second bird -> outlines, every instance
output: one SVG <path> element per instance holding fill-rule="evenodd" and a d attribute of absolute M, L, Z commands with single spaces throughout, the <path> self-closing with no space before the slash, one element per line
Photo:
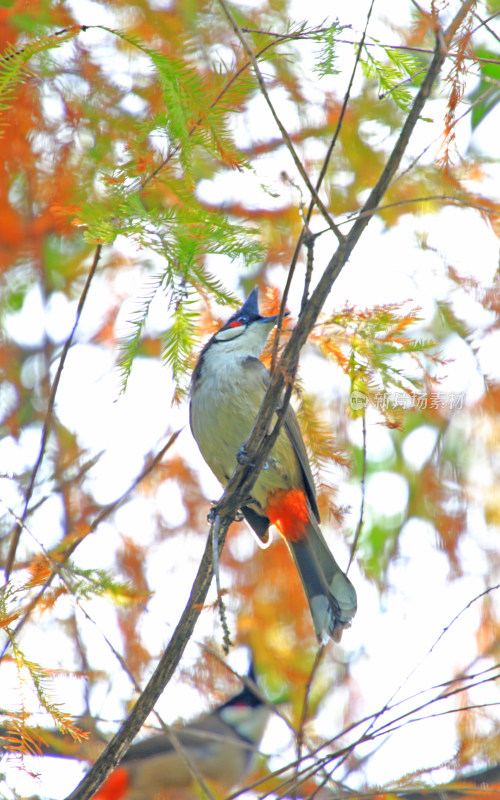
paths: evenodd
<path fill-rule="evenodd" d="M 251 496 L 241 510 L 247 521 L 261 540 L 267 541 L 269 524 L 275 525 L 287 544 L 298 569 L 309 605 L 316 635 L 322 642 L 329 636 L 338 641 L 344 628 L 349 626 L 357 606 L 355 589 L 334 559 L 319 528 L 319 516 L 313 479 L 305 447 L 296 416 L 289 407 L 277 440 L 251 491 Z M 192 376 L 190 414 L 191 429 L 206 462 L 223 486 L 227 484 L 237 464 L 236 455 L 249 436 L 269 383 L 269 373 L 259 358 L 278 316 L 264 317 L 259 314 L 256 287 L 245 303 L 209 341 L 202 351 Z"/>

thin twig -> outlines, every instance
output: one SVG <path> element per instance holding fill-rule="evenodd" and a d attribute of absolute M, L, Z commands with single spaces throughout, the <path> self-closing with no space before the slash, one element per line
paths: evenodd
<path fill-rule="evenodd" d="M 304 729 L 307 721 L 309 704 L 309 699 L 313 681 L 325 651 L 324 645 L 320 645 L 316 653 L 312 668 L 307 682 L 305 687 L 304 696 L 297 734 L 296 747 L 296 761 L 297 765 L 296 772 L 296 779 L 298 782 L 298 768 L 302 761 L 302 750 L 304 742 Z"/>
<path fill-rule="evenodd" d="M 8 582 L 13 566 L 24 522 L 28 513 L 28 508 L 33 492 L 37 475 L 44 456 L 49 434 L 52 427 L 55 402 L 56 396 L 68 353 L 72 343 L 89 291 L 91 283 L 96 272 L 103 246 L 99 244 L 96 249 L 93 262 L 91 267 L 77 307 L 75 321 L 69 336 L 64 345 L 54 380 L 50 392 L 47 409 L 42 430 L 40 445 L 38 456 L 32 471 L 30 481 L 25 496 L 23 512 L 18 523 L 13 531 L 5 568 L 5 583 Z"/>
<path fill-rule="evenodd" d="M 355 60 L 343 101 L 338 120 L 324 160 L 315 188 L 317 194 L 320 189 L 340 131 L 350 98 L 352 87 L 359 64 L 362 47 L 365 41 L 368 25 L 372 11 L 374 0 L 372 0 L 367 16 L 363 33 L 357 49 Z M 283 292 L 282 308 L 280 312 L 279 324 L 281 325 L 283 311 L 286 305 L 288 294 L 294 274 L 300 250 L 309 229 L 309 224 L 314 207 L 314 197 L 312 197 L 310 203 L 302 230 L 295 247 Z M 271 371 L 273 371 L 277 357 L 279 337 L 276 338 L 272 356 Z M 306 279 L 300 311 L 302 313 L 309 289 Z"/>
<path fill-rule="evenodd" d="M 216 584 L 217 602 L 221 624 L 223 632 L 223 649 L 225 654 L 228 654 L 232 643 L 227 618 L 226 612 L 220 580 L 219 557 L 218 543 L 219 539 L 220 521 L 220 516 L 216 514 L 211 526 L 212 548 L 214 563 L 214 572 Z"/>
<path fill-rule="evenodd" d="M 365 216 L 370 216 L 381 211 L 408 204 L 428 202 L 442 202 L 460 206 L 469 207 L 496 216 L 500 215 L 500 205 L 497 209 L 487 206 L 469 200 L 447 195 L 430 195 L 414 198 L 410 198 L 387 204 L 382 204 L 369 211 L 354 212 L 352 216 L 347 220 L 340 222 L 339 225 L 347 224 L 354 219 L 359 219 Z"/>
<path fill-rule="evenodd" d="M 387 735 L 386 730 L 380 727 L 366 737 L 361 733 L 354 742 L 323 757 L 317 755 L 326 747 L 330 747 L 337 741 L 367 721 L 379 716 L 381 712 L 377 711 L 351 724 L 343 730 L 311 751 L 310 756 L 319 756 L 316 764 L 300 769 L 300 782 L 293 784 L 297 786 L 315 775 L 327 766 L 329 762 L 350 754 L 360 744 Z M 389 706 L 386 711 L 392 710 L 433 689 L 444 687 L 454 687 L 452 691 L 447 691 L 443 696 L 435 697 L 425 703 L 415 707 L 408 713 L 415 713 L 427 706 L 430 706 L 442 699 L 448 699 L 460 693 L 482 685 L 496 681 L 500 678 L 500 663 L 481 671 L 477 674 L 453 679 L 421 691 Z M 294 761 L 246 787 L 245 791 L 257 788 L 263 784 L 291 770 L 295 773 L 300 764 Z M 285 777 L 280 787 L 289 789 L 295 779 L 295 777 Z M 272 796 L 283 796 L 284 792 L 277 795 L 278 788 L 273 780 Z M 242 792 L 235 792 L 225 800 L 234 800 Z M 495 672 L 496 673 L 476 682 L 475 678 Z M 469 682 L 467 686 L 462 685 L 466 678 Z M 386 722 L 387 726 L 393 724 L 395 720 Z M 260 800 L 268 795 L 260 795 Z M 373 796 L 366 793 L 360 796 Z M 398 791 L 398 795 L 406 795 Z M 417 797 L 419 793 L 411 793 Z M 325 780 L 318 788 L 325 784 Z M 354 796 L 359 796 L 357 791 Z"/>
<path fill-rule="evenodd" d="M 332 153 L 340 133 L 343 121 L 347 108 L 349 102 L 353 84 L 360 60 L 363 47 L 364 46 L 375 0 L 372 0 L 366 16 L 365 26 L 360 40 L 357 44 L 356 56 L 345 95 L 343 101 L 340 113 L 334 133 L 332 138 L 316 184 L 316 191 L 318 191 L 322 183 L 330 161 Z M 312 200 L 306 218 L 309 223 L 313 210 L 313 204 Z"/>
<path fill-rule="evenodd" d="M 450 130 L 454 128 L 457 124 L 469 114 L 471 113 L 474 108 L 482 103 L 491 94 L 497 89 L 499 82 L 486 76 L 484 80 L 494 80 L 494 85 L 487 88 L 482 94 L 469 104 L 465 111 L 451 122 L 450 126 Z M 434 138 L 410 163 L 401 173 L 394 178 L 392 184 L 394 184 L 398 181 L 405 175 L 410 172 L 413 168 L 429 149 L 439 141 L 442 137 L 441 134 Z"/>
<path fill-rule="evenodd" d="M 471 35 L 477 32 L 480 28 L 484 27 L 497 42 L 500 43 L 500 38 L 496 32 L 492 30 L 490 26 L 487 23 L 500 15 L 500 11 L 497 11 L 484 20 L 481 17 L 476 11 L 472 11 L 474 16 L 480 23 L 473 31 L 472 29 Z"/>
<path fill-rule="evenodd" d="M 102 509 L 89 527 L 85 530 L 84 535 L 74 539 L 57 561 L 58 567 L 62 568 L 86 536 L 95 531 L 102 521 L 122 505 L 136 487 L 154 468 L 174 443 L 181 431 L 180 429 L 172 434 L 167 442 L 156 455 L 134 480 L 127 490 L 115 501 Z M 54 571 L 40 589 L 38 593 L 29 603 L 22 617 L 12 632 L 11 638 L 15 638 L 25 624 L 58 573 Z M 4 657 L 10 645 L 10 639 L 8 639 L 0 655 L 0 663 Z"/>
<path fill-rule="evenodd" d="M 235 81 L 239 78 L 241 74 L 251 66 L 252 62 L 249 60 L 235 72 L 210 104 L 208 108 L 211 110 L 219 103 Z M 141 188 L 143 188 L 152 180 L 156 177 L 161 170 L 165 168 L 174 155 L 180 150 L 181 145 L 177 145 L 176 147 L 172 148 L 168 154 L 162 161 L 141 183 Z M 255 55 L 256 60 L 261 58 L 266 51 L 281 42 L 272 41 L 263 46 Z M 192 136 L 195 132 L 204 122 L 205 118 L 200 116 L 188 131 L 188 136 Z M 283 36 L 284 40 L 292 41 L 297 39 L 304 38 L 305 34 L 300 34 L 290 34 Z M 316 32 L 317 29 L 314 29 L 306 35 Z"/>
<path fill-rule="evenodd" d="M 294 38 L 295 39 L 306 38 L 315 33 L 319 34 L 325 32 L 327 28 L 320 27 L 303 33 L 289 34 L 283 34 L 267 30 L 262 30 L 245 27 L 241 27 L 242 32 L 251 34 L 262 35 L 273 37 L 281 42 Z M 381 42 L 375 41 L 363 43 L 365 47 L 380 48 L 386 50 L 398 50 L 432 55 L 433 51 L 431 48 Z M 481 22 L 472 32 L 472 34 L 476 33 L 481 27 L 485 27 L 492 36 L 498 40 L 500 40 L 497 34 L 488 27 L 487 23 L 500 15 L 499 10 L 483 21 L 479 15 L 474 12 L 474 16 Z M 489 59 L 465 55 L 461 57 L 477 62 L 500 64 L 500 59 Z M 354 40 L 346 39 L 340 37 L 335 39 L 337 43 L 358 46 L 359 42 Z M 453 53 L 448 53 L 447 58 L 457 58 L 458 56 Z"/>
<path fill-rule="evenodd" d="M 340 242 L 344 240 L 344 235 L 340 232 L 314 187 L 295 149 L 288 133 L 277 113 L 271 100 L 264 80 L 254 53 L 246 40 L 240 27 L 234 17 L 225 0 L 218 0 L 233 30 L 240 41 L 251 62 L 261 90 L 263 95 L 285 143 L 299 172 L 311 195 L 326 221 Z"/>
<path fill-rule="evenodd" d="M 362 415 L 362 453 L 363 457 L 361 483 L 361 502 L 358 522 L 354 538 L 352 543 L 349 560 L 346 570 L 346 574 L 348 572 L 354 557 L 363 525 L 366 489 L 367 452 L 366 443 L 367 430 L 366 425 L 366 408 Z"/>
<path fill-rule="evenodd" d="M 399 702 L 393 702 L 398 694 L 433 651 L 443 637 L 464 613 L 476 602 L 488 594 L 499 589 L 500 584 L 488 588 L 470 600 L 453 618 L 444 628 L 419 663 L 412 669 L 378 712 L 374 715 L 365 731 L 367 734 L 385 713 L 418 696 L 420 692 Z M 443 688 L 437 696 L 388 722 L 381 725 L 375 730 L 380 731 L 418 711 L 427 707 L 432 703 L 448 698 L 470 687 L 448 688 L 455 683 L 468 680 L 468 676 L 456 678 L 452 681 L 443 683 L 434 688 Z M 480 685 L 491 679 L 472 684 L 473 686 Z M 500 676 L 496 675 L 490 680 L 496 680 Z"/>

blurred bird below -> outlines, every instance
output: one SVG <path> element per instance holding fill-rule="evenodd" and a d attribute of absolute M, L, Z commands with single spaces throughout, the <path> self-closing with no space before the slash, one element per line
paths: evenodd
<path fill-rule="evenodd" d="M 94 800 L 173 800 L 191 800 L 203 795 L 201 781 L 206 781 L 216 796 L 224 796 L 240 784 L 253 768 L 261 739 L 271 714 L 271 709 L 248 683 L 241 692 L 209 713 L 198 718 L 183 727 L 172 728 L 170 732 L 150 736 L 131 746 L 120 763 L 94 796 Z M 42 744 L 42 754 L 94 760 L 105 745 L 102 741 L 82 742 L 78 745 L 57 733 L 43 733 L 46 744 Z M 7 743 L 13 745 L 13 737 L 4 730 L 0 730 L 0 752 L 7 750 Z"/>

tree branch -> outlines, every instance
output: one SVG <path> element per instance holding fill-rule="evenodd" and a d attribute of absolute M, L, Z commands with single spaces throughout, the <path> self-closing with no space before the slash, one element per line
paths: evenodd
<path fill-rule="evenodd" d="M 145 467 L 123 494 L 116 500 L 102 508 L 87 530 L 81 536 L 74 538 L 54 564 L 54 570 L 41 587 L 37 594 L 25 607 L 23 615 L 11 633 L 0 654 L 0 663 L 10 647 L 11 640 L 15 639 L 55 578 L 82 541 L 91 533 L 95 532 L 101 522 L 122 505 L 138 485 L 155 467 L 174 443 L 181 431 L 179 430 L 171 435 L 166 443 Z M 16 520 L 18 525 L 26 525 L 19 520 Z"/>
<path fill-rule="evenodd" d="M 231 12 L 225 0 L 218 0 L 218 1 L 241 44 L 250 59 L 262 93 L 282 136 L 284 143 L 286 144 L 294 162 L 311 195 L 326 221 L 340 242 L 344 240 L 344 234 L 339 230 L 311 182 L 307 173 L 294 148 L 288 133 L 281 121 L 271 101 L 255 55 L 248 44 L 240 27 Z"/>
<path fill-rule="evenodd" d="M 295 374 L 299 353 L 312 329 L 337 277 L 347 261 L 371 217 L 371 212 L 376 208 L 399 164 L 420 114 L 445 58 L 438 41 L 434 57 L 386 166 L 361 211 L 364 216 L 358 218 L 346 238 L 342 241 L 324 271 L 313 293 L 303 309 L 271 379 L 264 401 L 254 424 L 247 446 L 248 463 L 238 466 L 228 484 L 224 496 L 214 510 L 221 515 L 222 523 L 234 515 L 247 496 L 277 437 L 286 409 L 286 403 L 291 392 L 291 382 Z M 273 414 L 280 404 L 280 397 L 286 382 L 289 383 L 282 406 L 278 413 L 278 420 L 272 434 L 267 434 Z"/>
<path fill-rule="evenodd" d="M 300 351 L 313 327 L 337 277 L 347 261 L 372 216 L 368 214 L 357 219 L 347 236 L 340 239 L 337 249 L 324 271 L 314 291 L 302 311 L 274 373 L 247 443 L 247 459 L 245 464 L 238 464 L 221 499 L 213 510 L 214 522 L 219 517 L 219 554 L 223 548 L 228 529 L 239 507 L 243 505 L 277 437 L 285 415 Z M 191 635 L 206 598 L 213 574 L 212 536 L 209 536 L 188 603 L 157 667 L 140 698 L 119 731 L 74 792 L 66 800 L 89 800 L 110 772 L 119 762 L 173 674 Z M 361 212 L 374 211 L 384 194 L 399 165 L 411 135 L 446 57 L 446 48 L 474 0 L 466 0 L 444 35 L 438 33 L 434 56 L 385 168 Z M 273 415 L 278 407 L 278 419 L 272 431 L 268 433 Z M 285 388 L 284 396 L 280 407 L 280 400 Z"/>
<path fill-rule="evenodd" d="M 191 595 L 177 626 L 152 676 L 131 712 L 117 733 L 75 790 L 68 796 L 66 800 L 90 800 L 102 783 L 124 755 L 133 739 L 139 731 L 175 671 L 203 607 L 213 576 L 212 537 L 208 537 L 204 553 L 192 588 Z M 219 554 L 223 550 L 226 530 L 219 537 Z"/>

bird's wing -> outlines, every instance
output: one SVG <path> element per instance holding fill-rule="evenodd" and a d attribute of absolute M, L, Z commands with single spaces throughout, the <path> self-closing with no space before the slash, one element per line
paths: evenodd
<path fill-rule="evenodd" d="M 316 519 L 319 521 L 319 515 L 314 482 L 305 445 L 302 436 L 296 415 L 290 405 L 286 413 L 283 427 L 291 443 L 300 466 L 308 499 Z M 244 507 L 241 510 L 249 524 L 262 541 L 267 541 L 269 521 L 266 517 L 262 517 L 250 508 Z M 270 374 L 264 365 L 256 357 L 248 357 L 247 362 L 262 377 L 264 392 L 268 388 L 270 380 Z"/>
<path fill-rule="evenodd" d="M 304 485 L 310 505 L 317 520 L 320 519 L 318 510 L 314 480 L 311 470 L 308 456 L 299 425 L 298 421 L 293 409 L 289 404 L 284 420 L 283 427 L 289 438 L 300 465 L 304 481 Z M 265 389 L 267 390 L 270 380 L 270 374 L 264 365 L 257 359 L 255 359 L 260 366 Z"/>
<path fill-rule="evenodd" d="M 171 732 L 182 746 L 193 752 L 200 751 L 210 751 L 215 746 L 225 745 L 228 741 L 238 737 L 232 727 L 219 717 L 220 708 L 203 716 L 181 727 L 172 727 Z M 159 755 L 166 755 L 175 749 L 170 737 L 165 732 L 148 737 L 132 745 L 122 759 L 122 763 L 129 761 L 142 760 Z"/>
<path fill-rule="evenodd" d="M 319 513 L 313 476 L 311 470 L 309 460 L 297 418 L 293 409 L 289 406 L 286 413 L 283 425 L 286 432 L 292 444 L 300 465 L 304 479 L 304 483 L 309 502 L 316 518 L 319 522 Z"/>
<path fill-rule="evenodd" d="M 174 749 L 172 742 L 166 734 L 157 734 L 146 738 L 132 745 L 128 750 L 122 760 L 123 763 L 130 761 L 146 759 L 161 754 L 166 754 Z"/>
<path fill-rule="evenodd" d="M 319 522 L 319 513 L 317 504 L 315 487 L 313 478 L 306 449 L 301 432 L 298 421 L 293 409 L 289 404 L 284 420 L 283 427 L 289 438 L 300 465 L 304 481 L 304 485 L 312 510 Z M 262 376 L 266 390 L 270 381 L 270 374 L 263 364 L 262 366 Z"/>

